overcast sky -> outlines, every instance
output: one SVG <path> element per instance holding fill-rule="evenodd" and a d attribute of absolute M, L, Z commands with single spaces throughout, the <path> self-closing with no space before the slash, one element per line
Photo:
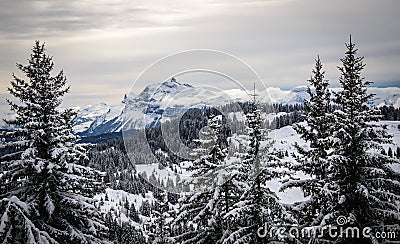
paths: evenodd
<path fill-rule="evenodd" d="M 35 40 L 46 41 L 47 52 L 54 57 L 56 71 L 63 69 L 71 85 L 71 92 L 65 99 L 65 105 L 81 106 L 102 102 L 117 104 L 130 89 L 134 81 L 145 68 L 157 60 L 172 53 L 193 49 L 211 49 L 225 52 L 240 58 L 254 69 L 260 76 L 266 85 L 288 89 L 300 85 L 306 85 L 306 81 L 310 76 L 316 54 L 320 55 L 329 79 L 333 85 L 337 85 L 339 60 L 345 52 L 345 45 L 351 33 L 359 49 L 359 54 L 365 56 L 366 67 L 364 75 L 368 80 L 374 81 L 376 86 L 400 86 L 400 1 L 379 0 L 307 1 L 303 0 L 239 1 L 222 0 L 206 1 L 187 0 L 173 1 L 157 0 L 79 1 L 14 1 L 2 0 L 0 6 L 0 110 L 6 109 L 4 98 L 13 72 L 18 73 L 14 63 L 25 64 Z M 204 62 L 225 64 L 225 71 L 241 72 L 225 62 L 205 57 Z M 134 92 L 138 92 L 147 84 L 161 81 L 153 80 L 149 75 L 149 79 L 133 86 Z M 171 67 L 176 66 L 183 59 L 176 59 L 170 62 Z M 246 86 L 251 83 L 250 79 L 242 79 Z M 211 76 L 204 76 L 209 82 L 213 81 Z M 234 88 L 232 84 L 226 83 L 226 88 Z M 196 76 L 188 77 L 195 82 Z M 199 78 L 199 82 L 208 82 Z"/>

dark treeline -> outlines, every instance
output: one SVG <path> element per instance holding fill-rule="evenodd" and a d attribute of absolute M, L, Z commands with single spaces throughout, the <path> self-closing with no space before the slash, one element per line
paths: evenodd
<path fill-rule="evenodd" d="M 106 173 L 104 177 L 104 181 L 107 186 L 113 189 L 119 190 L 123 190 L 129 193 L 138 195 L 142 193 L 143 197 L 145 193 L 150 191 L 156 194 L 154 195 L 161 194 L 159 189 L 161 185 L 160 180 L 156 178 L 154 174 L 148 176 L 145 174 L 137 173 L 134 166 L 127 155 L 123 141 L 114 139 L 105 143 L 95 145 L 89 152 L 89 159 L 88 166 Z M 171 195 L 171 202 L 175 202 L 176 196 L 175 197 Z M 171 188 L 176 187 L 176 185 L 172 185 Z"/>
<path fill-rule="evenodd" d="M 392 106 L 385 106 L 387 105 L 380 107 L 381 113 L 383 117 L 382 116 L 382 120 L 397 121 L 399 121 L 400 119 L 400 108 L 395 108 Z"/>
<path fill-rule="evenodd" d="M 223 148 L 227 147 L 228 143 L 227 139 L 232 133 L 226 117 L 216 108 L 207 107 L 202 109 L 190 109 L 184 113 L 180 119 L 176 119 L 169 121 L 167 121 L 163 124 L 158 124 L 154 126 L 145 128 L 146 141 L 150 147 L 152 154 L 157 158 L 157 162 L 161 164 L 164 167 L 169 167 L 175 171 L 176 171 L 175 164 L 186 160 L 186 159 L 176 155 L 170 148 L 183 148 L 182 144 L 190 149 L 196 148 L 198 146 L 194 141 L 199 138 L 199 133 L 207 124 L 207 116 L 216 115 L 222 116 L 222 126 L 221 130 L 222 132 L 219 136 L 221 140 L 219 140 Z M 173 132 L 178 132 L 176 133 L 172 133 L 173 139 L 169 138 L 169 144 L 166 143 L 166 135 L 162 131 Z M 160 149 L 162 153 L 160 155 Z"/>

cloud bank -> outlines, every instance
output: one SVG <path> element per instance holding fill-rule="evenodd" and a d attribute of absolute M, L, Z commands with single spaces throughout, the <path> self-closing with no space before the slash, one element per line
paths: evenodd
<path fill-rule="evenodd" d="M 12 72 L 18 73 L 14 63 L 25 63 L 34 41 L 38 39 L 46 42 L 49 54 L 53 55 L 57 70 L 64 69 L 72 87 L 71 92 L 65 99 L 66 106 L 81 106 L 102 101 L 109 103 L 117 103 L 130 88 L 133 82 L 146 67 L 158 59 L 175 52 L 200 48 L 220 50 L 238 56 L 256 70 L 267 86 L 287 88 L 305 84 L 311 73 L 316 55 L 320 54 L 329 79 L 333 86 L 337 85 L 339 59 L 344 55 L 345 47 L 350 32 L 367 64 L 364 74 L 366 79 L 375 81 L 377 86 L 400 86 L 400 70 L 397 66 L 400 62 L 399 1 L 354 0 L 350 1 L 293 1 L 289 0 L 275 1 L 234 1 L 222 0 L 206 1 L 144 1 L 140 0 L 96 1 L 25 1 L 0 1 L 0 99 L 4 100 Z M 160 82 L 150 79 L 134 86 L 136 93 L 149 83 Z M 252 82 L 244 77 L 243 82 L 250 87 Z M 188 76 L 195 84 L 196 75 Z M 0 103 L 0 111 L 7 107 Z M 222 59 L 209 62 L 223 63 Z M 206 82 L 200 77 L 197 83 Z M 170 66 L 179 65 L 179 60 Z M 227 89 L 236 88 L 227 85 Z"/>

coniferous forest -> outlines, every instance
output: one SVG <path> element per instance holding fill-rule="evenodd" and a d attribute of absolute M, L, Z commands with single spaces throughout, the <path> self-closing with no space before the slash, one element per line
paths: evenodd
<path fill-rule="evenodd" d="M 26 64 L 16 64 L 23 77 L 13 74 L 8 90 L 12 98 L 6 101 L 15 116 L 5 121 L 11 129 L 1 130 L 0 159 L 0 243 L 11 243 L 241 243 L 398 243 L 400 239 L 400 172 L 399 168 L 400 148 L 395 144 L 386 123 L 400 120 L 399 109 L 392 106 L 371 106 L 369 102 L 375 97 L 369 90 L 371 83 L 364 78 L 365 61 L 350 37 L 337 70 L 340 89 L 332 90 L 326 77 L 323 57 L 317 56 L 307 84 L 308 99 L 300 104 L 270 104 L 259 101 L 255 89 L 248 101 L 238 103 L 238 107 L 231 104 L 189 110 L 181 120 L 163 122 L 166 128 L 180 132 L 172 141 L 181 142 L 193 151 L 190 161 L 172 152 L 163 137 L 161 124 L 146 126 L 144 134 L 152 153 L 151 158 L 140 139 L 140 133 L 134 131 L 127 151 L 121 132 L 91 137 L 79 137 L 73 130 L 79 110 L 62 107 L 63 98 L 70 90 L 66 74 L 54 70 L 53 58 L 47 52 L 44 44 L 36 40 Z M 188 183 L 180 177 L 184 169 L 197 181 Z M 298 193 L 301 197 L 292 202 L 284 201 L 283 196 Z M 162 178 L 158 170 L 169 171 L 177 177 Z M 293 140 L 278 138 L 287 130 Z M 138 169 L 149 166 L 149 171 Z"/>

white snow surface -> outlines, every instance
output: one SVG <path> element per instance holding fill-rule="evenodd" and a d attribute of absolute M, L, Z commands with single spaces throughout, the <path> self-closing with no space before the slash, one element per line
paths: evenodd
<path fill-rule="evenodd" d="M 141 195 L 130 194 L 122 190 L 114 190 L 107 187 L 105 193 L 99 194 L 93 198 L 97 200 L 104 199 L 107 193 L 109 200 L 104 202 L 104 205 L 100 207 L 102 213 L 106 213 L 115 209 L 120 215 L 121 221 L 128 222 L 136 226 L 139 226 L 139 224 L 130 220 L 122 209 L 124 209 L 122 205 L 126 198 L 130 204 L 134 203 L 136 208 L 138 211 L 144 200 L 148 200 L 150 203 L 154 203 L 155 200 L 152 192 L 147 192 L 144 197 Z M 270 132 L 269 136 L 275 140 L 273 147 L 273 150 L 287 150 L 289 154 L 296 151 L 293 145 L 296 142 L 301 145 L 308 146 L 299 136 L 295 131 L 292 126 L 287 126 Z M 282 184 L 278 180 L 268 181 L 267 184 L 271 189 L 271 190 L 277 193 L 281 201 L 281 202 L 289 204 L 300 201 L 305 199 L 300 189 L 296 188 L 289 189 L 279 193 L 279 189 Z M 166 169 L 158 170 L 158 164 L 151 164 L 149 165 L 136 165 L 138 172 L 146 172 L 148 177 L 154 172 L 156 178 L 163 179 L 165 183 L 169 177 L 176 183 L 176 177 L 174 173 L 165 168 Z M 388 133 L 392 136 L 393 144 L 383 145 L 386 150 L 391 147 L 394 152 L 400 142 L 400 121 L 382 121 L 378 123 L 386 125 L 388 129 Z M 153 221 L 152 219 L 139 214 L 142 223 Z M 294 176 L 301 179 L 305 179 L 310 177 L 300 172 Z M 184 172 L 180 175 L 181 179 L 184 179 L 185 175 L 189 177 L 188 172 Z M 393 166 L 394 169 L 400 172 L 400 165 L 398 164 Z M 189 162 L 184 162 L 180 165 L 182 170 L 186 169 L 185 165 Z M 291 162 L 294 159 L 290 156 L 283 159 Z M 233 137 L 231 141 L 235 141 Z"/>
<path fill-rule="evenodd" d="M 136 226 L 140 224 L 133 221 L 128 217 L 124 211 L 120 211 L 124 208 L 125 199 L 131 204 L 129 205 L 134 204 L 137 211 L 139 210 L 145 200 L 149 201 L 149 203 L 154 204 L 155 200 L 152 192 L 147 192 L 144 198 L 140 193 L 139 195 L 133 194 L 128 193 L 122 190 L 116 190 L 109 188 L 107 188 L 104 193 L 98 194 L 94 196 L 94 200 L 100 201 L 102 198 L 105 204 L 99 208 L 102 213 L 107 213 L 111 211 L 115 211 L 120 214 L 120 220 L 124 222 L 128 222 Z M 139 211 L 139 218 L 144 222 L 148 221 L 148 217 L 140 215 Z M 108 197 L 108 201 L 104 201 L 106 193 Z"/>
<path fill-rule="evenodd" d="M 293 128 L 292 126 L 286 126 L 276 130 L 274 130 L 269 133 L 269 137 L 275 140 L 274 146 L 274 150 L 279 150 L 288 151 L 289 155 L 297 150 L 293 146 L 295 142 L 306 147 L 308 145 L 300 137 Z M 387 144 L 383 145 L 386 151 L 387 151 L 390 146 L 395 153 L 397 148 L 400 144 L 400 121 L 380 121 L 379 124 L 387 125 L 388 132 L 392 137 L 392 144 Z M 293 189 L 287 190 L 284 192 L 278 192 L 278 196 L 280 197 L 282 202 L 287 203 L 293 203 L 304 199 L 303 195 L 300 190 L 295 188 Z M 277 192 L 281 184 L 277 181 L 273 181 L 268 184 L 273 191 Z M 396 171 L 400 172 L 400 164 L 395 164 L 391 166 Z M 295 176 L 303 179 L 308 176 L 301 173 Z M 284 160 L 291 161 L 294 159 L 290 157 L 285 157 Z"/>

